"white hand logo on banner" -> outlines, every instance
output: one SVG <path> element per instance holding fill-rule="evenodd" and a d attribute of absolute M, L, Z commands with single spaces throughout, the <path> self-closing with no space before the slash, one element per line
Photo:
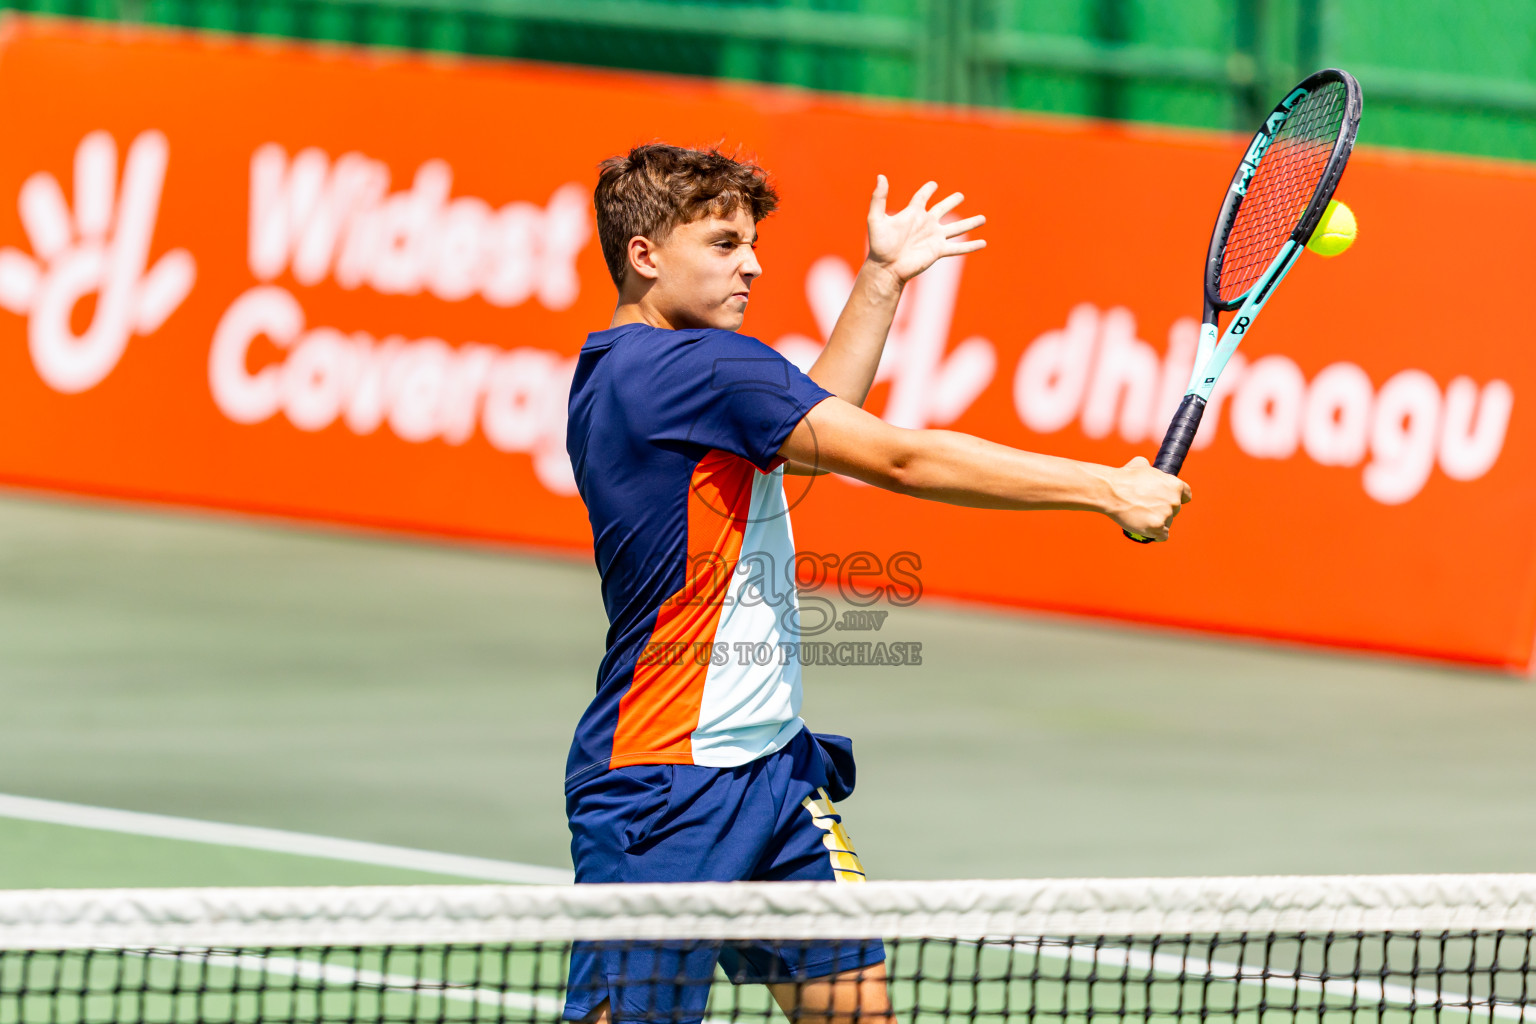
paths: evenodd
<path fill-rule="evenodd" d="M 0 307 L 28 317 L 28 345 L 37 374 L 55 391 L 78 394 L 99 384 L 117 365 L 132 335 L 151 335 L 183 303 L 195 280 L 195 262 L 185 248 L 168 251 L 146 271 L 150 244 L 157 220 L 168 157 L 167 139 L 154 130 L 142 132 L 128 148 L 120 196 L 117 189 L 117 145 L 110 134 L 102 130 L 87 135 L 76 148 L 74 172 L 74 208 L 72 213 L 57 179 L 47 171 L 31 175 L 22 186 L 19 198 L 20 215 L 32 249 L 32 256 L 11 247 L 0 248 Z M 97 298 L 91 323 L 84 333 L 76 336 L 70 320 L 79 301 L 94 294 Z"/>
<path fill-rule="evenodd" d="M 969 337 L 950 349 L 949 339 L 964 260 L 963 256 L 941 260 L 907 285 L 875 376 L 875 383 L 890 381 L 891 387 L 881 418 L 894 425 L 914 429 L 951 424 L 969 408 L 992 381 L 997 367 L 996 347 L 985 337 Z M 806 277 L 806 295 L 823 338 L 828 338 L 854 285 L 855 271 L 837 256 L 824 256 L 813 264 Z M 773 347 L 803 370 L 809 370 L 825 344 L 796 333 L 780 338 Z"/>

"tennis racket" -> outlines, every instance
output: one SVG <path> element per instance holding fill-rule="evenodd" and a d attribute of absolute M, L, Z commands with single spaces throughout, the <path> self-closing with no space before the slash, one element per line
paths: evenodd
<path fill-rule="evenodd" d="M 1153 466 L 1172 475 L 1179 474 L 1218 378 L 1268 300 L 1302 253 L 1335 190 L 1353 148 L 1362 107 L 1362 94 L 1357 81 L 1343 70 L 1326 69 L 1309 76 L 1287 93 L 1268 115 L 1253 138 L 1227 190 L 1213 230 L 1204 271 L 1202 326 L 1189 386 L 1165 435 Z M 1237 312 L 1218 341 L 1219 312 Z M 1126 531 L 1126 536 L 1143 544 L 1152 540 Z"/>

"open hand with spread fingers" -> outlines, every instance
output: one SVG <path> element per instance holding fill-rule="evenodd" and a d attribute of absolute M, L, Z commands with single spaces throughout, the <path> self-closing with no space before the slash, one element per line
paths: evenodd
<path fill-rule="evenodd" d="M 963 235 L 985 224 L 985 217 L 980 215 L 946 222 L 945 218 L 960 205 L 965 196 L 957 191 L 929 208 L 927 204 L 937 190 L 937 183 L 930 181 L 919 188 L 907 205 L 893 214 L 885 208 L 890 185 L 884 175 L 880 175 L 871 199 L 868 220 L 869 260 L 890 271 L 902 284 L 915 277 L 942 258 L 973 252 L 985 248 L 985 240 L 964 240 Z"/>

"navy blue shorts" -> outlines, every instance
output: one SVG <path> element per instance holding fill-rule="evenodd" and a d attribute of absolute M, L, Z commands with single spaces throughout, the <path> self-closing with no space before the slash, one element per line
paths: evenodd
<path fill-rule="evenodd" d="M 851 746 L 841 736 L 816 738 L 804 729 L 782 750 L 736 768 L 717 768 L 688 765 L 640 765 L 608 770 L 575 787 L 566 797 L 577 883 L 720 881 L 863 881 L 864 872 L 832 803 L 852 790 Z M 792 982 L 866 968 L 885 960 L 883 945 L 877 940 L 851 941 L 691 943 L 633 946 L 612 943 L 575 943 L 572 952 L 564 1019 L 581 1020 L 608 1001 L 613 1022 L 688 1024 L 702 1020 L 717 963 L 733 983 Z"/>

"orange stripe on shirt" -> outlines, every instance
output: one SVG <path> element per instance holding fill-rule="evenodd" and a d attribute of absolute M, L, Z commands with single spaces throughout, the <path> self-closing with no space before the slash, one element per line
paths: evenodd
<path fill-rule="evenodd" d="M 741 554 L 742 541 L 750 510 L 755 466 L 738 456 L 712 451 L 698 463 L 691 478 L 687 509 L 687 563 L 683 588 L 661 603 L 647 652 L 677 652 L 678 656 L 640 656 L 629 688 L 621 699 L 609 768 L 635 764 L 693 763 L 690 734 L 697 728 L 709 664 L 708 650 L 694 645 L 713 644 L 725 595 Z"/>

